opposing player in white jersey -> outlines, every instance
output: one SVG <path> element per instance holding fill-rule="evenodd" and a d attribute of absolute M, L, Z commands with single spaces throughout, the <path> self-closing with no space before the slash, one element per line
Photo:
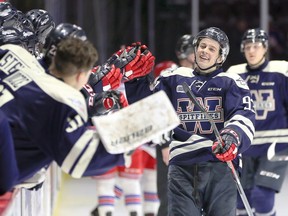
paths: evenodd
<path fill-rule="evenodd" d="M 98 200 L 96 208 L 90 214 L 94 216 L 105 216 L 114 215 L 117 210 L 116 206 L 120 204 L 116 202 L 123 196 L 125 212 L 130 216 L 140 216 L 138 215 L 152 216 L 156 215 L 158 207 L 158 200 L 156 186 L 155 159 L 147 152 L 150 147 L 145 146 L 136 149 L 131 156 L 131 164 L 128 166 L 116 166 L 105 174 L 94 176 L 96 182 L 97 200 Z M 102 79 L 103 86 L 103 90 L 107 91 L 109 89 L 116 89 L 125 94 L 124 81 L 123 76 L 120 72 L 120 70 L 109 71 L 109 74 Z M 154 64 L 149 64 L 149 66 L 143 67 L 140 73 L 144 73 L 144 71 L 150 71 Z M 132 66 L 134 68 L 138 68 L 137 64 L 144 64 L 147 58 L 143 55 L 143 59 Z M 153 59 L 155 56 L 149 56 L 147 57 Z M 98 72 L 98 68 L 95 68 L 94 72 Z M 96 92 L 95 86 L 90 82 L 94 89 Z M 145 180 L 142 182 L 143 177 Z M 125 50 L 125 47 L 121 48 Z M 98 94 L 99 92 L 99 86 L 98 88 Z M 120 81 L 121 83 L 119 88 Z"/>
<path fill-rule="evenodd" d="M 243 36 L 241 46 L 241 51 L 245 56 L 247 63 L 232 66 L 228 69 L 227 73 L 238 73 L 247 83 L 250 89 L 252 97 L 255 103 L 256 117 L 255 129 L 256 131 L 254 139 L 249 149 L 243 153 L 243 166 L 242 183 L 251 206 L 255 209 L 255 215 L 263 215 L 272 216 L 276 215 L 275 203 L 275 194 L 281 190 L 287 167 L 287 162 L 272 162 L 267 159 L 267 150 L 271 143 L 277 143 L 277 151 L 287 149 L 288 137 L 288 99 L 287 95 L 288 89 L 288 61 L 268 61 L 268 34 L 260 28 L 246 30 Z M 241 200 L 239 200 L 238 209 L 238 215 L 247 215 Z"/>

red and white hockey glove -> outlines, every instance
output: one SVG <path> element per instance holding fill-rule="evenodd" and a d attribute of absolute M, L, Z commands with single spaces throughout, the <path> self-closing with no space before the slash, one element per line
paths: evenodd
<path fill-rule="evenodd" d="M 222 162 L 230 161 L 236 158 L 238 150 L 238 147 L 240 144 L 239 136 L 238 135 L 234 130 L 227 128 L 228 129 L 223 129 L 220 133 L 222 139 L 222 143 L 220 145 L 217 139 L 213 144 L 212 147 L 212 151 L 219 160 L 224 161 Z"/>
<path fill-rule="evenodd" d="M 107 91 L 92 95 L 88 98 L 86 98 L 86 100 L 88 107 L 88 116 L 90 117 L 104 115 L 110 113 L 110 112 L 118 110 L 127 106 L 128 106 L 128 104 L 127 100 L 123 94 L 119 91 L 114 90 L 111 90 Z"/>
<path fill-rule="evenodd" d="M 131 46 L 136 48 L 137 52 L 136 53 L 136 57 L 129 63 L 124 67 L 123 72 L 125 80 L 125 81 L 134 80 L 132 79 L 143 77 L 149 74 L 152 70 L 155 63 L 155 58 L 152 54 L 148 49 L 146 45 L 141 45 L 141 43 L 137 42 L 138 43 L 133 43 Z M 128 49 L 130 48 L 129 46 Z"/>
<path fill-rule="evenodd" d="M 119 87 L 123 76 L 121 72 L 120 68 L 116 68 L 115 65 L 107 66 L 109 65 L 105 65 L 101 66 L 97 66 L 92 69 L 92 72 L 90 76 L 94 76 L 95 77 L 95 78 L 91 82 L 89 77 L 89 79 L 88 83 L 89 83 L 93 82 L 95 86 L 95 81 L 96 83 L 100 80 L 96 80 L 100 78 L 95 76 L 97 76 L 97 74 L 102 74 L 103 76 L 102 80 L 103 88 L 104 91 L 112 89 L 116 89 Z"/>
<path fill-rule="evenodd" d="M 133 47 L 128 47 L 124 49 L 119 50 L 115 53 L 102 65 L 94 67 L 90 76 L 87 84 L 89 84 L 92 88 L 101 80 L 103 80 L 103 90 L 115 89 L 119 87 L 122 79 L 123 75 L 121 72 L 121 68 L 122 69 L 134 59 L 137 55 L 136 54 L 138 49 L 139 49 L 138 45 Z"/>

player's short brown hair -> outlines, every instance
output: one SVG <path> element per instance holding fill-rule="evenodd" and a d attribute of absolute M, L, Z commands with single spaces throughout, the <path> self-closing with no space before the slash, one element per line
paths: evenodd
<path fill-rule="evenodd" d="M 52 68 L 57 70 L 59 72 L 67 75 L 70 73 L 78 72 L 79 70 L 84 71 L 91 69 L 98 59 L 98 53 L 97 51 L 91 42 L 87 40 L 85 41 L 79 40 L 81 39 L 75 38 L 70 37 L 66 39 L 65 39 L 58 44 L 57 47 L 56 55 L 54 56 Z"/>

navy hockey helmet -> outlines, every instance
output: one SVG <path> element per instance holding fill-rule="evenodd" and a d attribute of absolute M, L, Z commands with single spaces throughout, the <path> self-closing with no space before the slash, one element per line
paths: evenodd
<path fill-rule="evenodd" d="M 193 41 L 193 45 L 195 50 L 196 50 L 198 46 L 201 39 L 205 38 L 209 38 L 214 40 L 218 42 L 220 46 L 220 54 L 222 57 L 222 61 L 220 65 L 222 65 L 225 61 L 229 53 L 230 48 L 229 44 L 229 40 L 225 32 L 224 32 L 220 29 L 216 27 L 210 27 L 208 28 L 203 30 L 198 33 L 195 37 Z"/>
<path fill-rule="evenodd" d="M 30 20 L 33 25 L 38 41 L 40 44 L 44 45 L 45 41 L 47 36 L 55 26 L 55 22 L 54 22 L 52 17 L 46 10 L 40 9 L 34 9 L 29 11 L 25 14 L 28 19 Z"/>
<path fill-rule="evenodd" d="M 54 28 L 47 37 L 46 40 L 44 47 L 44 55 L 46 59 L 51 59 L 55 54 L 56 50 L 56 46 L 57 46 L 59 42 L 68 37 L 72 37 L 80 39 L 84 41 L 87 40 L 86 34 L 84 30 L 80 27 L 74 24 L 66 23 L 61 23 Z"/>
<path fill-rule="evenodd" d="M 190 53 L 194 52 L 193 43 L 193 39 L 194 39 L 192 35 L 186 34 L 184 35 L 182 35 L 178 40 L 176 44 L 176 48 L 175 51 L 178 59 L 183 59 L 187 58 Z"/>
<path fill-rule="evenodd" d="M 250 43 L 250 42 L 254 43 L 256 42 L 260 42 L 262 43 L 264 47 L 268 48 L 268 35 L 264 30 L 259 28 L 254 28 L 256 29 L 248 29 L 244 34 L 242 38 L 242 40 L 240 50 L 242 52 L 244 52 L 244 47 L 246 43 Z"/>
<path fill-rule="evenodd" d="M 10 26 L 11 27 L 0 27 L 0 45 L 9 44 L 14 44 L 19 45 L 24 47 L 23 43 L 22 42 L 22 35 L 20 31 L 14 27 Z"/>
<path fill-rule="evenodd" d="M 5 4 L 1 3 L 0 6 L 0 25 L 5 27 L 9 27 L 11 26 L 16 28 L 19 30 L 21 30 L 22 27 L 19 15 L 18 16 L 18 11 L 14 8 L 13 8 L 11 4 Z"/>
<path fill-rule="evenodd" d="M 28 17 L 22 12 L 23 11 L 17 10 L 18 16 L 23 28 L 27 28 L 34 32 L 34 27 L 30 19 L 26 18 Z"/>

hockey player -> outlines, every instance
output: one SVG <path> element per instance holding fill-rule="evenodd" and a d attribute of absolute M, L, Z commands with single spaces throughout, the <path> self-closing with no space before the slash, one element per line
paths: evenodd
<path fill-rule="evenodd" d="M 102 175 L 94 176 L 96 183 L 96 187 L 98 204 L 95 209 L 91 212 L 91 215 L 96 216 L 105 216 L 114 215 L 116 211 L 116 203 L 123 195 L 125 208 L 127 215 L 134 216 L 139 216 L 143 215 L 148 216 L 152 216 L 156 215 L 158 207 L 158 200 L 156 186 L 155 159 L 147 152 L 148 147 L 144 147 L 142 146 L 134 151 L 131 157 L 131 162 L 130 166 L 117 166 L 106 173 Z M 140 73 L 150 72 L 153 66 L 154 56 L 142 45 L 143 50 L 139 61 L 133 61 L 121 69 L 124 73 L 129 70 L 136 71 Z M 116 89 L 125 94 L 123 74 L 118 70 L 111 70 L 102 80 L 103 86 L 103 90 Z M 141 48 L 140 43 L 136 43 L 127 48 L 123 47 L 114 55 L 118 55 L 127 49 L 128 53 L 133 46 Z M 85 89 L 91 88 L 88 86 L 94 86 L 94 90 L 97 92 L 92 78 L 88 83 L 82 91 L 83 93 Z M 103 69 L 98 66 L 94 70 L 96 74 Z M 114 61 L 117 67 L 122 64 L 117 61 Z M 145 63 L 151 61 L 152 64 L 149 64 L 144 67 Z M 137 69 L 142 65 L 141 70 Z M 142 183 L 142 178 L 145 179 Z"/>
<path fill-rule="evenodd" d="M 251 206 L 255 211 L 255 215 L 263 215 L 272 216 L 276 215 L 275 203 L 275 194 L 281 190 L 287 167 L 287 162 L 272 162 L 267 159 L 267 150 L 271 143 L 276 142 L 278 150 L 287 149 L 288 131 L 287 119 L 288 113 L 288 100 L 287 96 L 288 88 L 288 79 L 287 75 L 288 69 L 288 62 L 284 61 L 269 61 L 267 57 L 268 53 L 268 34 L 262 29 L 257 28 L 247 30 L 242 37 L 241 50 L 246 59 L 247 63 L 232 66 L 228 69 L 227 73 L 238 73 L 247 83 L 250 89 L 252 97 L 255 103 L 256 115 L 256 120 L 255 127 L 256 133 L 251 146 L 247 151 L 243 153 L 243 173 L 241 178 L 243 187 Z M 247 215 L 241 200 L 239 200 L 237 215 Z"/>
<path fill-rule="evenodd" d="M 96 175 L 105 172 L 116 164 L 120 165 L 124 164 L 124 158 L 123 154 L 118 154 L 112 155 L 107 152 L 93 129 L 89 129 L 90 125 L 87 120 L 87 109 L 83 96 L 79 91 L 87 81 L 90 73 L 89 72 L 97 59 L 97 53 L 92 44 L 88 41 L 84 41 L 74 38 L 68 38 L 59 43 L 56 54 L 49 69 L 51 75 L 47 74 L 33 56 L 27 51 L 19 46 L 13 45 L 5 45 L 0 47 L 1 58 L 0 61 L 0 84 L 2 89 L 2 93 L 0 99 L 1 109 L 7 117 L 11 128 L 19 172 L 19 176 L 18 183 L 30 177 L 36 172 L 43 167 L 49 165 L 52 160 L 56 161 L 63 171 L 77 178 L 84 176 Z"/>
<path fill-rule="evenodd" d="M 178 40 L 176 44 L 175 52 L 178 59 L 178 64 L 182 67 L 195 68 L 195 55 L 193 45 L 193 41 L 194 37 L 192 35 L 188 34 L 183 34 Z"/>
<path fill-rule="evenodd" d="M 246 84 L 239 76 L 224 73 L 221 67 L 225 61 L 229 52 L 229 40 L 223 31 L 215 27 L 210 27 L 199 32 L 193 40 L 196 62 L 195 70 L 188 68 L 181 67 L 160 77 L 154 91 L 162 90 L 166 92 L 179 116 L 182 123 L 174 129 L 172 139 L 169 145 L 170 151 L 168 178 L 168 198 L 169 202 L 168 209 L 169 215 L 191 215 L 200 216 L 202 212 L 207 215 L 226 216 L 236 214 L 237 189 L 229 168 L 225 162 L 232 160 L 237 169 L 239 162 L 239 154 L 245 151 L 249 147 L 254 135 L 254 124 L 255 113 L 249 90 Z M 222 148 L 217 148 L 218 143 L 210 123 L 185 94 L 182 87 L 182 82 L 187 82 L 199 101 L 212 116 L 223 140 Z M 139 95 L 144 97 L 150 94 L 148 88 L 149 84 L 146 77 L 139 77 L 133 81 L 125 83 L 127 98 L 130 103 L 139 99 Z M 220 207 L 225 203 L 225 207 Z"/>

